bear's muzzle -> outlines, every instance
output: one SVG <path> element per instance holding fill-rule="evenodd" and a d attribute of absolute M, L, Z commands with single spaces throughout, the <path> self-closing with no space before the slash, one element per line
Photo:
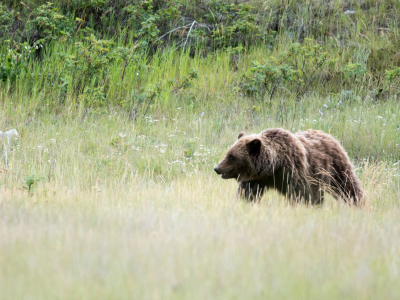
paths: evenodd
<path fill-rule="evenodd" d="M 224 170 L 220 168 L 218 166 L 214 168 L 214 171 L 219 175 L 221 175 L 221 178 L 226 179 L 232 178 L 230 176 L 230 174 L 232 170 L 233 169 L 226 169 Z"/>

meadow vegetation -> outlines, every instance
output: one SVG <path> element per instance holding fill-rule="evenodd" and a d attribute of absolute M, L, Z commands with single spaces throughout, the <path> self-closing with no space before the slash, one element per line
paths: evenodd
<path fill-rule="evenodd" d="M 399 218 L 400 172 L 400 120 L 399 116 L 400 56 L 400 2 L 394 0 L 378 1 L 291 1 L 158 1 L 58 0 L 51 3 L 35 0 L 21 2 L 8 0 L 0 2 L 0 131 L 16 128 L 20 137 L 9 141 L 1 139 L 0 168 L 0 299 L 203 299 L 207 298 L 230 299 L 397 299 L 400 292 L 400 222 Z M 364 207 L 350 207 L 329 197 L 321 207 L 292 205 L 275 192 L 268 192 L 260 203 L 250 204 L 235 199 L 236 182 L 221 180 L 212 170 L 241 131 L 256 133 L 273 126 L 292 130 L 320 129 L 335 136 L 348 152 L 367 195 Z"/>

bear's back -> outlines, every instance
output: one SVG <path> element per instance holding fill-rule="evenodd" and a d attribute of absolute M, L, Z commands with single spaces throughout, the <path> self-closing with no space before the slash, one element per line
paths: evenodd
<path fill-rule="evenodd" d="M 342 147 L 338 141 L 331 135 L 324 132 L 320 130 L 316 130 L 308 129 L 307 131 L 299 132 L 295 133 L 295 136 L 300 139 L 303 144 L 307 150 L 307 151 L 314 152 L 318 151 L 325 154 L 335 154 L 331 151 L 336 152 L 340 149 L 340 151 L 344 151 Z"/>
<path fill-rule="evenodd" d="M 307 150 L 307 158 L 313 174 L 321 174 L 327 172 L 334 177 L 338 174 L 347 173 L 353 168 L 346 152 L 338 141 L 331 135 L 318 130 L 312 130 L 310 129 L 304 132 L 299 132 L 295 134 L 303 144 Z"/>

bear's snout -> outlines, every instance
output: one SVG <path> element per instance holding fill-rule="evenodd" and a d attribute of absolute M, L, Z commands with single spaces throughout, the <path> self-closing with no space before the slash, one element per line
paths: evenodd
<path fill-rule="evenodd" d="M 214 171 L 219 175 L 222 174 L 218 168 L 218 166 L 216 167 L 214 167 Z"/>
<path fill-rule="evenodd" d="M 215 172 L 219 175 L 221 175 L 221 178 L 225 179 L 234 178 L 233 176 L 232 178 L 233 169 L 231 168 L 224 169 L 223 167 L 217 166 L 214 169 Z"/>

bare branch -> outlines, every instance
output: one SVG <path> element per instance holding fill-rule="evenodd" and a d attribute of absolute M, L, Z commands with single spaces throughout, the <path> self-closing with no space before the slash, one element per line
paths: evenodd
<path fill-rule="evenodd" d="M 188 33 L 185 43 L 184 42 L 182 53 L 184 53 L 185 47 L 190 35 L 190 33 L 194 25 L 195 24 L 198 22 L 194 21 L 193 22 Z"/>
<path fill-rule="evenodd" d="M 174 29 L 166 33 L 159 38 L 154 42 L 156 42 L 164 37 L 169 34 L 180 29 L 184 28 L 188 28 L 190 26 L 188 25 L 184 26 L 182 26 Z"/>

